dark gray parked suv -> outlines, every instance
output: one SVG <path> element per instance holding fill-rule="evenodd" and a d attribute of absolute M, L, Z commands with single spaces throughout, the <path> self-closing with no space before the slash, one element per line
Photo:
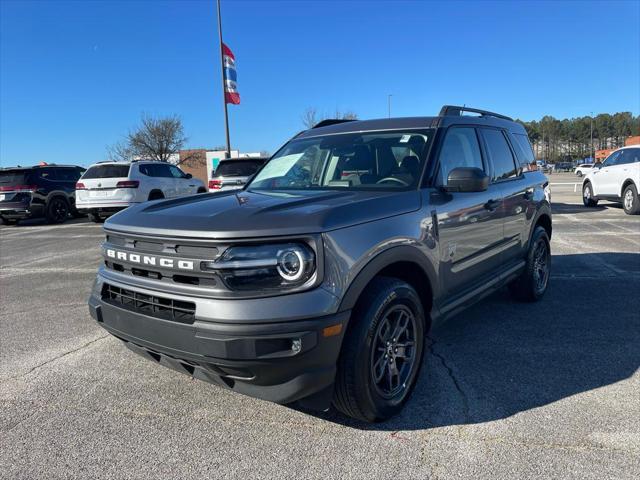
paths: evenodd
<path fill-rule="evenodd" d="M 361 121 L 326 121 L 294 137 L 278 151 L 243 190 L 146 203 L 116 214 L 105 223 L 104 264 L 100 268 L 89 302 L 91 316 L 134 351 L 157 363 L 244 394 L 284 404 L 297 402 L 308 408 L 327 409 L 331 403 L 345 414 L 366 421 L 380 421 L 398 412 L 410 395 L 420 368 L 430 327 L 507 284 L 517 298 L 531 302 L 542 297 L 549 281 L 551 222 L 547 179 L 536 167 L 524 128 L 509 118 L 486 111 L 444 106 L 439 116 Z"/>

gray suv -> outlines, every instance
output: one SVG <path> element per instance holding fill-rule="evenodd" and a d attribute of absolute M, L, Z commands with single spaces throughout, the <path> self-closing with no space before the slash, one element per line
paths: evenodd
<path fill-rule="evenodd" d="M 384 420 L 398 412 L 409 397 L 418 376 L 430 328 L 507 284 L 517 299 L 534 302 L 543 296 L 549 282 L 551 219 L 547 178 L 537 169 L 524 127 L 507 117 L 482 110 L 445 106 L 438 116 L 360 121 L 325 121 L 288 141 L 242 190 L 152 202 L 130 207 L 105 222 L 104 263 L 100 268 L 89 301 L 91 317 L 135 352 L 159 364 L 243 394 L 283 404 L 296 402 L 306 408 L 325 410 L 332 404 L 345 414 L 367 422 Z"/>

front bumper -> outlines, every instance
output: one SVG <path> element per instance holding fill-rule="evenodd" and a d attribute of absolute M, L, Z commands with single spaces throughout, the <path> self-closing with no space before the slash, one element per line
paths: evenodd
<path fill-rule="evenodd" d="M 118 306 L 102 298 L 99 280 L 89 300 L 90 315 L 105 329 L 126 343 L 127 347 L 146 358 L 178 371 L 240 393 L 281 404 L 287 404 L 301 399 L 320 398 L 320 406 L 311 401 L 309 406 L 322 409 L 328 407 L 336 371 L 336 364 L 349 317 L 349 311 L 331 315 L 295 320 L 286 319 L 286 297 L 282 297 L 282 318 L 266 318 L 262 321 L 231 323 L 227 318 L 222 321 L 196 318 L 192 325 L 155 317 Z M 325 336 L 324 328 L 341 325 L 332 331 L 337 334 Z M 226 300 L 230 304 L 247 300 Z M 190 297 L 180 297 L 185 300 L 198 300 Z"/>

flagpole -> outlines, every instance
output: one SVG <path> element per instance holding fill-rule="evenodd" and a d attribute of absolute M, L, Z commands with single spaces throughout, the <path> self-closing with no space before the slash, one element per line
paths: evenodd
<path fill-rule="evenodd" d="M 220 52 L 221 71 L 222 79 L 222 92 L 224 111 L 225 127 L 226 143 L 226 147 L 225 158 L 230 158 L 230 140 L 228 120 L 228 113 L 225 90 L 224 60 L 222 31 L 221 18 L 220 0 L 217 0 L 217 5 L 218 27 L 219 32 Z"/>

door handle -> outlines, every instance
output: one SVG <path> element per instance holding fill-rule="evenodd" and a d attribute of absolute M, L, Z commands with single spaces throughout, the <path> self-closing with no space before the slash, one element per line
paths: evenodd
<path fill-rule="evenodd" d="M 486 203 L 484 204 L 484 208 L 489 211 L 495 211 L 500 205 L 500 200 L 492 200 L 494 199 L 490 200 Z"/>

